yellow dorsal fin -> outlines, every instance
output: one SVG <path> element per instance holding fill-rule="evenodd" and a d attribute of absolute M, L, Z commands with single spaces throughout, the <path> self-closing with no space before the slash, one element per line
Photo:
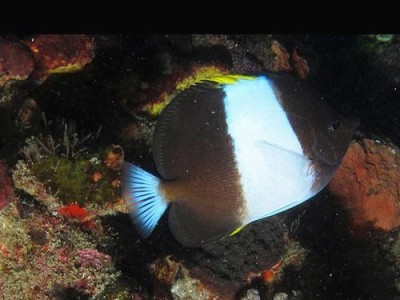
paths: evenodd
<path fill-rule="evenodd" d="M 257 78 L 258 77 L 252 76 L 243 75 L 235 74 L 224 74 L 222 75 L 218 75 L 207 78 L 207 80 L 218 83 L 219 84 L 226 84 L 224 85 L 231 84 L 235 84 L 237 81 L 242 79 L 247 80 L 253 80 Z"/>
<path fill-rule="evenodd" d="M 228 74 L 227 71 L 214 66 L 205 66 L 193 69 L 193 74 L 177 82 L 176 83 L 175 90 L 171 93 L 163 92 L 154 102 L 150 102 L 141 107 L 141 110 L 149 113 L 150 115 L 155 116 L 159 115 L 166 106 L 177 94 L 186 89 L 190 87 L 199 83 L 207 81 L 215 83 L 219 85 L 226 85 L 235 84 L 239 80 L 243 79 L 248 80 L 253 80 L 257 78 L 256 76 L 252 76 L 236 74 Z"/>

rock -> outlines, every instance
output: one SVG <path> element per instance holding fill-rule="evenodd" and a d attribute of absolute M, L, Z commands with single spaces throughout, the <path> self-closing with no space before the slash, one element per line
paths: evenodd
<path fill-rule="evenodd" d="M 4 86 L 7 81 L 12 80 L 23 80 L 28 78 L 32 72 L 34 68 L 34 62 L 32 54 L 28 48 L 21 44 L 17 42 L 13 42 L 0 38 L 0 88 Z"/>
<path fill-rule="evenodd" d="M 257 299 L 267 290 L 274 286 L 284 279 L 287 266 L 296 269 L 300 267 L 305 258 L 305 250 L 296 242 L 287 237 L 287 229 L 280 217 L 272 217 L 247 226 L 239 233 L 230 237 L 226 237 L 219 241 L 205 245 L 199 248 L 186 248 L 169 245 L 168 255 L 157 259 L 150 263 L 148 268 L 155 281 L 171 290 L 174 299 Z M 270 274 L 265 281 L 266 273 Z"/>
<path fill-rule="evenodd" d="M 273 300 L 287 300 L 289 296 L 285 293 L 277 293 L 279 294 L 275 294 Z"/>
<path fill-rule="evenodd" d="M 396 43 L 386 47 L 382 53 L 377 57 L 377 62 L 380 68 L 390 81 L 396 85 L 396 86 L 400 86 L 400 43 Z"/>
<path fill-rule="evenodd" d="M 215 48 L 220 47 L 225 50 L 226 55 L 230 56 L 231 66 L 231 71 L 239 73 L 260 72 L 270 67 L 273 62 L 274 58 L 273 50 L 271 48 L 271 35 L 249 35 L 245 37 L 211 34 L 192 35 L 193 46 L 196 47 Z"/>
<path fill-rule="evenodd" d="M 400 172 L 400 152 L 398 147 L 389 143 L 384 143 L 378 140 L 365 139 L 360 142 L 353 142 L 350 147 L 336 175 L 328 187 L 332 193 L 336 195 L 340 203 L 351 215 L 353 223 L 354 229 L 360 231 L 364 231 L 370 223 L 375 229 L 380 229 L 386 231 L 390 231 L 394 230 L 400 226 L 400 198 L 399 194 Z"/>
<path fill-rule="evenodd" d="M 250 289 L 247 291 L 245 296 L 240 299 L 242 300 L 259 300 L 261 299 L 258 290 L 254 289 Z"/>
<path fill-rule="evenodd" d="M 288 230 L 280 217 L 272 217 L 247 226 L 239 233 L 231 237 L 227 237 L 221 241 L 207 245 L 197 249 L 194 249 L 191 255 L 191 259 L 185 259 L 183 263 L 189 269 L 191 276 L 198 279 L 212 290 L 222 295 L 233 295 L 242 288 L 248 285 L 248 277 L 250 273 L 257 273 L 269 269 L 273 266 L 284 256 L 288 249 L 288 245 L 285 241 L 285 235 Z"/>
<path fill-rule="evenodd" d="M 35 69 L 32 75 L 32 78 L 38 80 L 45 80 L 50 74 L 72 72 L 80 70 L 86 65 L 91 62 L 94 57 L 94 52 L 95 46 L 93 38 L 87 35 L 78 35 L 74 34 L 68 35 L 56 35 L 38 35 L 26 43 L 32 51 L 35 62 Z"/>
<path fill-rule="evenodd" d="M 72 72 L 80 70 L 86 65 L 91 62 L 94 57 L 95 42 L 93 38 L 87 35 L 72 35 L 37 35 L 28 40 L 22 40 L 10 41 L 3 38 L 0 39 L 0 87 L 4 87 L 5 83 L 11 80 L 21 80 L 30 79 L 42 81 L 46 79 L 50 74 Z"/>
<path fill-rule="evenodd" d="M 305 79 L 306 79 L 310 71 L 310 68 L 308 64 L 307 60 L 299 55 L 297 49 L 295 48 L 292 52 L 290 57 L 291 61 L 292 67 L 298 76 L 300 78 L 304 80 Z"/>
<path fill-rule="evenodd" d="M 174 299 L 179 300 L 183 299 L 190 300 L 209 300 L 207 299 L 214 300 L 221 299 L 221 297 L 215 294 L 206 288 L 199 280 L 191 278 L 187 270 L 185 269 L 181 269 L 181 277 L 176 279 L 171 288 L 171 292 Z"/>
<path fill-rule="evenodd" d="M 400 35 L 386 34 L 371 34 L 369 35 L 364 35 L 358 38 L 361 53 L 364 55 L 368 62 L 379 75 L 384 75 L 384 78 L 396 87 L 400 87 Z"/>
<path fill-rule="evenodd" d="M 271 67 L 272 71 L 277 72 L 288 72 L 290 69 L 289 58 L 289 54 L 286 50 L 278 41 L 274 40 L 272 43 L 271 50 L 274 54 L 274 58 L 272 62 Z"/>

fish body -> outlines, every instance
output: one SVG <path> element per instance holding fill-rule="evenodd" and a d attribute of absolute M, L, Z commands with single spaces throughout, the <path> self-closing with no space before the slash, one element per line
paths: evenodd
<path fill-rule="evenodd" d="M 160 115 L 153 137 L 153 154 L 159 178 L 130 163 L 125 163 L 123 185 L 125 198 L 130 209 L 131 216 L 143 237 L 147 237 L 153 230 L 162 215 L 169 205 L 169 227 L 176 239 L 185 246 L 194 247 L 228 234 L 252 222 L 284 211 L 309 199 L 326 186 L 341 162 L 358 122 L 336 114 L 323 100 L 320 94 L 303 81 L 297 80 L 287 75 L 273 74 L 258 76 L 227 75 L 215 77 L 192 86 L 177 95 L 166 107 Z"/>

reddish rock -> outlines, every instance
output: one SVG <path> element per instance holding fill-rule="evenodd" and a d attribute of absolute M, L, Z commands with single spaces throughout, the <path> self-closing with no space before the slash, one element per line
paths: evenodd
<path fill-rule="evenodd" d="M 400 226 L 400 196 L 399 192 L 400 174 L 400 153 L 399 148 L 394 145 L 388 144 L 383 144 L 382 142 L 366 139 L 359 143 L 355 142 L 352 143 L 335 177 L 329 185 L 330 190 L 337 196 L 341 205 L 350 212 L 354 228 L 356 232 L 363 233 L 369 224 L 378 229 L 389 231 L 396 229 Z"/>
<path fill-rule="evenodd" d="M 272 43 L 271 50 L 272 52 L 275 56 L 273 60 L 273 62 L 271 66 L 271 70 L 274 72 L 286 72 L 290 71 L 289 57 L 289 53 L 286 50 L 278 41 L 274 40 Z"/>
<path fill-rule="evenodd" d="M 292 67 L 298 76 L 300 78 L 304 80 L 308 75 L 310 71 L 310 69 L 307 60 L 300 56 L 298 53 L 297 49 L 294 49 L 291 54 L 290 59 Z"/>
<path fill-rule="evenodd" d="M 32 55 L 28 48 L 23 45 L 16 42 L 13 42 L 2 39 L 0 39 L 0 87 L 4 86 L 5 83 L 10 80 L 20 80 L 27 79 L 32 72 L 34 67 L 34 64 Z"/>
<path fill-rule="evenodd" d="M 56 73 L 70 72 L 80 70 L 86 65 L 91 62 L 94 57 L 94 42 L 93 38 L 86 35 L 38 35 L 27 43 L 33 54 L 35 62 L 35 70 L 32 75 L 32 79 L 42 80 L 46 79 L 49 74 Z"/>
<path fill-rule="evenodd" d="M 12 180 L 7 171 L 7 166 L 4 162 L 0 160 L 0 209 L 1 209 L 9 203 L 11 202 L 12 198 L 13 188 L 13 184 Z"/>
<path fill-rule="evenodd" d="M 10 80 L 22 80 L 30 78 L 36 80 L 45 80 L 50 74 L 57 73 L 72 72 L 80 70 L 86 65 L 91 62 L 94 57 L 94 50 L 95 46 L 93 38 L 87 35 L 38 35 L 31 39 L 26 41 L 9 41 L 4 39 L 0 39 L 0 87 L 4 86 L 5 83 Z"/>

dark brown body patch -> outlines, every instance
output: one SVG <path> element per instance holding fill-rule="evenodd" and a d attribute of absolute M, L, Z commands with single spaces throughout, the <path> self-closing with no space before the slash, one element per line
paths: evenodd
<path fill-rule="evenodd" d="M 155 131 L 153 145 L 154 157 L 158 170 L 165 180 L 161 186 L 163 192 L 172 203 L 169 215 L 169 223 L 171 231 L 179 242 L 187 246 L 198 246 L 211 239 L 227 234 L 242 225 L 242 221 L 246 214 L 240 183 L 240 178 L 234 157 L 232 141 L 227 132 L 223 100 L 225 96 L 223 90 L 211 84 L 200 84 L 186 90 L 173 99 L 161 115 Z"/>

